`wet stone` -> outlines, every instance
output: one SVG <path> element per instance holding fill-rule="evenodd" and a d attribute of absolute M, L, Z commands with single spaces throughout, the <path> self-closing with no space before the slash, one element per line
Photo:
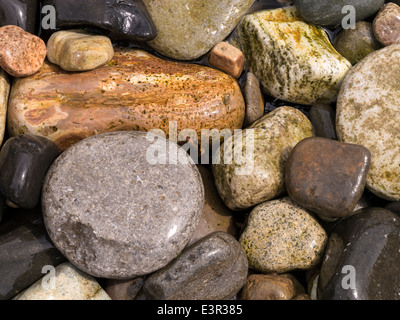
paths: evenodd
<path fill-rule="evenodd" d="M 375 18 L 373 22 L 373 30 L 375 35 L 378 40 L 382 45 L 387 46 L 394 44 L 400 44 L 400 6 L 394 3 L 389 3 L 383 6 Z"/>
<path fill-rule="evenodd" d="M 112 300 L 134 300 L 138 295 L 145 281 L 145 277 L 137 277 L 137 278 L 126 280 L 122 280 L 106 279 L 104 286 L 106 292 Z"/>
<path fill-rule="evenodd" d="M 303 140 L 294 147 L 287 161 L 285 175 L 287 192 L 292 199 L 301 206 L 318 214 L 321 219 L 329 221 L 345 217 L 352 213 L 357 203 L 362 196 L 365 187 L 367 174 L 370 166 L 371 158 L 370 152 L 364 147 L 359 145 L 349 144 L 328 139 L 320 138 L 316 137 Z"/>
<path fill-rule="evenodd" d="M 7 74 L 2 70 L 0 70 L 0 146 L 2 145 L 4 137 L 6 127 L 7 113 L 8 101 L 10 89 L 10 81 Z"/>
<path fill-rule="evenodd" d="M 19 27 L 32 34 L 36 34 L 36 14 L 38 6 L 38 0 L 0 0 L 0 27 L 8 25 L 15 25 Z"/>
<path fill-rule="evenodd" d="M 260 88 L 260 84 L 256 76 L 253 73 L 249 72 L 246 75 L 246 80 L 244 90 L 244 97 L 246 105 L 246 110 L 244 124 L 244 128 L 249 126 L 264 115 L 264 99 Z"/>
<path fill-rule="evenodd" d="M 210 64 L 214 67 L 227 73 L 235 78 L 239 78 L 243 70 L 245 61 L 243 53 L 238 49 L 230 44 L 226 42 L 219 42 L 211 51 L 208 60 Z"/>
<path fill-rule="evenodd" d="M 335 125 L 335 113 L 330 105 L 326 105 L 318 104 L 320 105 L 315 105 L 310 108 L 309 113 L 309 118 L 313 126 L 313 131 L 314 129 L 315 136 L 324 138 L 328 139 L 337 140 L 336 130 Z"/>

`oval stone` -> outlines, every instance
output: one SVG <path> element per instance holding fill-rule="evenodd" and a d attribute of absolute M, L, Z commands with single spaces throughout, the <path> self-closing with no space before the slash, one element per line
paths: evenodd
<path fill-rule="evenodd" d="M 86 139 L 69 148 L 54 162 L 47 175 L 44 183 L 42 201 L 44 219 L 50 236 L 54 243 L 70 262 L 83 271 L 95 277 L 115 279 L 130 279 L 136 276 L 150 273 L 163 267 L 178 255 L 187 244 L 198 224 L 204 205 L 204 190 L 200 174 L 188 154 L 176 144 L 163 138 L 153 136 L 151 140 L 146 133 L 134 131 L 100 134 Z M 170 160 L 165 164 L 153 162 L 152 151 L 154 147 L 161 153 L 164 147 L 164 159 Z M 174 164 L 171 160 L 173 156 L 180 160 Z"/>
<path fill-rule="evenodd" d="M 372 163 L 367 178 L 367 186 L 374 194 L 385 199 L 393 201 L 400 200 L 400 122 L 398 121 L 400 93 L 400 87 L 398 79 L 400 72 L 400 45 L 393 45 L 371 53 L 354 67 L 348 74 L 344 80 L 338 96 L 336 122 L 338 138 L 344 142 L 363 145 L 372 153 Z"/>

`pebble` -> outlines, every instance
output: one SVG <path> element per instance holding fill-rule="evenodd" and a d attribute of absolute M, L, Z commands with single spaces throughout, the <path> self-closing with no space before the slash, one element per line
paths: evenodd
<path fill-rule="evenodd" d="M 321 261 L 327 239 L 327 235 L 325 231 L 314 217 L 306 210 L 296 204 L 287 197 L 265 202 L 257 206 L 251 211 L 245 228 L 242 234 L 239 241 L 247 255 L 249 263 L 249 267 L 263 273 L 285 273 L 296 269 L 305 270 L 313 268 Z"/>
<path fill-rule="evenodd" d="M 245 130 L 238 137 L 233 136 L 223 142 L 220 148 L 220 152 L 215 154 L 212 167 L 218 192 L 225 203 L 231 210 L 242 211 L 263 202 L 277 197 L 285 192 L 284 171 L 287 159 L 292 148 L 302 140 L 313 135 L 311 123 L 303 113 L 293 107 L 280 107 L 264 116 Z M 232 159 L 225 160 L 225 148 Z M 233 153 L 228 152 L 232 145 L 234 149 Z"/>
<path fill-rule="evenodd" d="M 397 102 L 400 98 L 399 84 L 397 80 L 400 69 L 400 45 L 392 45 L 371 53 L 353 68 L 348 74 L 344 80 L 339 93 L 337 105 L 337 133 L 340 141 L 361 145 L 369 149 L 372 155 L 372 162 L 367 178 L 367 188 L 381 198 L 392 201 L 400 200 L 400 124 L 398 120 L 399 106 Z"/>
<path fill-rule="evenodd" d="M 246 105 L 246 110 L 244 122 L 244 127 L 246 128 L 259 119 L 264 115 L 264 99 L 260 88 L 260 84 L 256 76 L 253 73 L 249 72 L 246 75 L 246 80 L 244 90 L 244 97 Z"/>
<path fill-rule="evenodd" d="M 311 107 L 309 111 L 309 118 L 313 126 L 315 136 L 324 138 L 328 139 L 337 140 L 336 129 L 336 122 L 335 124 L 336 118 L 335 113 L 330 105 L 319 104 Z"/>
<path fill-rule="evenodd" d="M 111 42 L 108 37 L 92 34 L 78 29 L 73 30 L 59 31 L 52 34 L 47 44 L 47 57 L 49 61 L 60 66 L 63 70 L 70 71 L 89 71 L 106 64 L 110 62 L 114 55 L 114 50 Z"/>
<path fill-rule="evenodd" d="M 214 46 L 210 53 L 208 60 L 210 64 L 214 67 L 227 73 L 235 78 L 239 78 L 242 73 L 244 66 L 245 61 L 243 53 L 238 49 L 232 45 L 226 42 L 221 42 Z"/>
<path fill-rule="evenodd" d="M 111 299 L 94 278 L 84 273 L 75 267 L 70 263 L 66 262 L 57 266 L 54 271 L 55 273 L 53 280 L 43 278 L 39 280 L 30 287 L 12 299 L 14 300 L 69 300 L 111 300 Z M 52 285 L 51 281 L 53 281 L 54 288 L 51 287 Z"/>
<path fill-rule="evenodd" d="M 146 277 L 137 277 L 137 278 L 126 280 L 122 280 L 106 279 L 104 285 L 104 289 L 109 296 L 113 300 L 135 300 L 143 286 Z"/>
<path fill-rule="evenodd" d="M 179 257 L 178 257 L 166 267 L 151 275 L 145 282 L 143 289 L 148 299 L 161 300 L 224 300 L 229 299 L 236 295 L 245 284 L 248 272 L 248 265 L 246 256 L 237 240 L 227 233 L 221 232 L 215 232 L 205 237 L 183 251 Z"/>
<path fill-rule="evenodd" d="M 357 203 L 361 198 L 365 188 L 367 176 L 371 161 L 371 155 L 368 149 L 359 145 L 345 143 L 323 138 L 316 137 L 302 140 L 292 150 L 287 161 L 285 174 L 286 188 L 291 199 L 301 206 L 317 214 L 321 219 L 330 221 L 345 217 L 352 213 Z"/>
<path fill-rule="evenodd" d="M 85 139 L 66 150 L 53 164 L 46 177 L 43 188 L 42 203 L 44 220 L 49 234 L 54 243 L 70 262 L 86 273 L 95 277 L 115 279 L 129 279 L 156 271 L 163 267 L 178 255 L 187 244 L 197 226 L 204 207 L 204 191 L 200 173 L 186 152 L 176 144 L 161 137 L 149 136 L 145 132 L 132 131 L 100 134 Z M 154 166 L 154 160 L 159 161 L 152 148 L 167 150 L 164 155 L 157 155 L 169 161 Z M 180 159 L 174 164 L 172 158 Z"/>
<path fill-rule="evenodd" d="M 30 33 L 35 34 L 36 30 L 36 21 L 37 23 L 36 15 L 31 13 L 37 12 L 38 6 L 38 0 L 7 0 L 5 1 L 1 1 L 0 6 L 0 27 L 8 25 L 15 25 L 21 28 Z"/>
<path fill-rule="evenodd" d="M 373 22 L 373 31 L 375 36 L 378 40 L 383 46 L 388 46 L 394 44 L 400 44 L 400 6 L 394 3 L 390 2 L 381 8 Z"/>
<path fill-rule="evenodd" d="M 296 295 L 295 287 L 292 281 L 288 278 L 282 275 L 274 275 L 252 274 L 248 278 L 241 295 L 241 299 L 246 300 L 289 300 L 293 299 Z"/>
<path fill-rule="evenodd" d="M 42 66 L 46 57 L 46 46 L 43 40 L 36 36 L 31 34 L 16 26 L 8 25 L 0 28 L 0 67 L 4 69 L 9 74 L 14 77 L 26 77 L 35 74 Z"/>
<path fill-rule="evenodd" d="M 7 112 L 8 100 L 10 89 L 10 81 L 6 73 L 2 70 L 0 70 L 0 146 L 2 145 L 4 137 L 5 130 L 6 128 Z"/>
<path fill-rule="evenodd" d="M 257 77 L 267 93 L 275 98 L 294 103 L 309 105 L 320 103 L 330 103 L 336 100 L 341 81 L 351 67 L 350 62 L 335 51 L 325 31 L 318 27 L 308 24 L 301 20 L 295 7 L 285 7 L 277 9 L 260 11 L 245 16 L 238 26 L 240 43 L 250 69 Z"/>

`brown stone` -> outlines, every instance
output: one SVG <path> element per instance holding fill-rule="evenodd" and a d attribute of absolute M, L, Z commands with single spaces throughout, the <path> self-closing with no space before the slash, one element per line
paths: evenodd
<path fill-rule="evenodd" d="M 311 299 L 310 295 L 306 294 L 301 294 L 296 296 L 291 300 L 311 300 Z"/>
<path fill-rule="evenodd" d="M 238 78 L 241 74 L 243 70 L 244 66 L 244 61 L 245 61 L 243 53 L 237 48 L 226 42 L 221 42 L 214 46 L 209 56 L 209 63 L 213 66 L 229 74 L 235 78 Z"/>
<path fill-rule="evenodd" d="M 134 300 L 138 295 L 143 285 L 145 278 L 143 277 L 138 277 L 133 279 L 128 280 L 124 280 L 106 279 L 104 285 L 104 289 L 109 296 L 113 300 Z"/>
<path fill-rule="evenodd" d="M 9 25 L 0 28 L 0 65 L 6 72 L 15 77 L 26 77 L 35 74 L 42 66 L 47 54 L 46 45 L 42 39 L 25 31 L 21 27 Z"/>
<path fill-rule="evenodd" d="M 242 292 L 241 298 L 244 300 L 290 300 L 296 296 L 296 290 L 292 280 L 287 277 L 280 275 L 272 275 L 254 274 L 249 276 L 245 285 Z"/>
<path fill-rule="evenodd" d="M 394 44 L 400 44 L 400 8 L 397 4 L 390 2 L 380 9 L 373 23 L 373 28 L 375 36 L 382 45 L 387 46 Z"/>
<path fill-rule="evenodd" d="M 321 219 L 330 221 L 350 215 L 361 197 L 365 187 L 366 179 L 370 165 L 371 159 L 371 155 L 368 149 L 360 145 L 350 144 L 317 137 L 302 140 L 292 151 L 287 162 L 285 176 L 287 191 L 292 200 L 301 206 L 318 214 Z"/>
<path fill-rule="evenodd" d="M 244 127 L 248 127 L 257 120 L 259 120 L 264 114 L 264 99 L 261 91 L 259 82 L 256 76 L 252 73 L 248 72 L 246 76 L 246 81 L 244 89 L 244 96 L 246 104 L 246 110 L 244 123 Z"/>

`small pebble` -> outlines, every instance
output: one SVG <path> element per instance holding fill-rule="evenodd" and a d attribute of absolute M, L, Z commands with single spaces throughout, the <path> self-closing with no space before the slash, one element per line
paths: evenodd
<path fill-rule="evenodd" d="M 241 299 L 246 300 L 289 300 L 293 299 L 296 295 L 296 291 L 293 282 L 288 278 L 281 275 L 271 275 L 252 274 L 248 278 L 242 292 Z"/>
<path fill-rule="evenodd" d="M 315 136 L 334 140 L 338 140 L 337 139 L 335 124 L 335 115 L 333 110 L 330 105 L 326 105 L 318 104 L 320 105 L 315 105 L 310 108 L 309 113 L 309 118 L 313 126 L 313 131 L 314 129 Z"/>
<path fill-rule="evenodd" d="M 244 124 L 245 128 L 249 126 L 264 115 L 264 101 L 259 82 L 256 76 L 253 73 L 249 72 L 246 75 L 246 80 L 244 90 L 244 97 L 246 105 L 246 110 Z"/>
<path fill-rule="evenodd" d="M 209 63 L 213 66 L 229 74 L 235 78 L 238 78 L 241 74 L 243 70 L 244 66 L 244 62 L 245 62 L 243 53 L 240 50 L 226 42 L 221 42 L 214 46 L 209 56 Z"/>
<path fill-rule="evenodd" d="M 391 2 L 383 6 L 375 18 L 373 22 L 373 30 L 375 35 L 378 40 L 382 45 L 387 46 L 394 44 L 400 44 L 400 6 Z"/>

